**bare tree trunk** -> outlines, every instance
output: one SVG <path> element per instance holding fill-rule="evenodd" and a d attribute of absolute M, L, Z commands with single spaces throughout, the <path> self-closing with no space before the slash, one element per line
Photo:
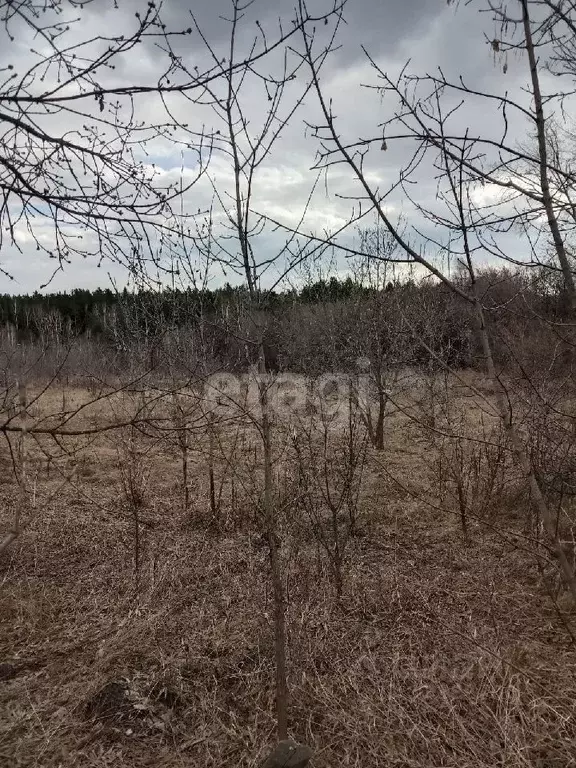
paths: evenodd
<path fill-rule="evenodd" d="M 525 45 L 528 56 L 534 104 L 539 157 L 540 184 L 542 195 L 542 202 L 544 206 L 554 246 L 562 272 L 567 296 L 567 302 L 572 313 L 576 313 L 576 288 L 573 275 L 555 212 L 549 182 L 548 157 L 545 121 L 538 69 L 532 34 L 528 0 L 520 0 L 522 8 L 522 17 L 525 39 Z"/>
<path fill-rule="evenodd" d="M 210 413 L 209 420 L 209 449 L 208 464 L 209 486 L 209 497 L 211 517 L 213 523 L 216 523 L 218 516 L 218 505 L 216 500 L 214 463 L 215 455 L 214 422 L 213 415 Z"/>
<path fill-rule="evenodd" d="M 277 524 L 274 506 L 271 433 L 272 433 L 269 411 L 268 394 L 266 381 L 262 378 L 259 382 L 259 395 L 262 417 L 262 433 L 264 460 L 264 520 L 268 544 L 274 605 L 275 636 L 276 688 L 276 711 L 278 740 L 288 739 L 288 697 L 286 651 L 285 601 L 279 548 L 280 542 L 277 533 Z M 260 369 L 264 369 L 262 355 Z"/>
<path fill-rule="evenodd" d="M 376 423 L 374 445 L 377 450 L 383 450 L 384 446 L 384 428 L 387 403 L 387 396 L 382 379 L 381 375 L 379 372 L 377 381 L 378 391 L 378 411 Z"/>
<path fill-rule="evenodd" d="M 233 2 L 233 14 L 229 53 L 229 67 L 227 75 L 228 89 L 225 107 L 227 126 L 233 162 L 234 182 L 234 198 L 236 210 L 234 224 L 237 231 L 238 241 L 240 246 L 245 277 L 250 297 L 254 298 L 257 292 L 257 288 L 251 263 L 248 224 L 250 200 L 248 190 L 248 199 L 243 199 L 241 181 L 242 170 L 237 141 L 238 128 L 234 122 L 234 108 L 237 103 L 237 92 L 234 86 L 234 69 L 236 36 L 239 12 L 240 6 L 238 2 Z"/>

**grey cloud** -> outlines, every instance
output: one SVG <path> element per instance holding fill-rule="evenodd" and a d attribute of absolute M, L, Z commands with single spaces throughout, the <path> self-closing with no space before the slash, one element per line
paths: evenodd
<path fill-rule="evenodd" d="M 347 67 L 363 57 L 362 44 L 374 55 L 394 56 L 405 38 L 420 36 L 427 27 L 446 7 L 440 0 L 387 0 L 347 0 L 344 9 L 340 40 L 342 44 L 334 58 L 337 67 Z M 184 0 L 165 0 L 161 5 L 161 15 L 167 29 L 175 31 L 193 27 L 191 15 L 195 17 L 204 35 L 221 54 L 226 52 L 229 42 L 232 5 L 230 0 L 213 0 L 209 2 Z M 290 20 L 294 17 L 296 3 L 283 0 L 256 0 L 243 11 L 238 30 L 238 42 L 240 49 L 247 50 L 258 30 L 256 24 L 257 19 L 271 40 L 278 32 L 280 20 L 285 31 L 290 28 Z M 86 13 L 99 20 L 117 24 L 119 17 L 145 13 L 147 2 L 143 0 L 119 0 L 119 10 L 114 10 L 113 0 L 98 0 L 86 6 Z M 193 58 L 204 50 L 203 43 L 194 31 L 191 37 L 173 38 L 172 43 L 178 54 Z M 333 0 L 308 0 L 307 7 L 312 15 L 319 16 L 333 8 Z"/>
<path fill-rule="evenodd" d="M 411 72 L 436 72 L 439 66 L 455 81 L 461 72 L 471 87 L 521 94 L 520 87 L 528 80 L 524 61 L 511 59 L 507 76 L 502 75 L 502 61 L 495 65 L 483 34 L 493 31 L 485 16 L 479 16 L 475 7 L 448 8 L 442 0 L 409 0 L 387 3 L 376 0 L 347 0 L 346 17 L 339 39 L 341 45 L 322 76 L 326 92 L 333 97 L 339 130 L 347 141 L 378 134 L 378 125 L 390 115 L 396 105 L 389 100 L 380 101 L 377 93 L 361 88 L 360 84 L 378 82 L 360 49 L 363 43 L 386 72 L 395 73 L 411 58 Z M 256 191 L 257 206 L 265 211 L 300 210 L 315 175 L 311 170 L 318 142 L 305 135 L 302 119 L 315 120 L 319 112 L 312 93 L 263 167 L 262 184 Z M 209 40 L 224 51 L 229 27 L 218 16 L 226 14 L 230 7 L 228 0 L 197 1 L 165 0 L 163 13 L 166 24 L 173 29 L 188 26 L 192 7 Z M 133 14 L 147 5 L 139 0 L 119 0 L 119 11 L 113 11 L 113 0 L 100 0 L 85 7 L 82 30 L 114 32 L 130 25 Z M 328 198 L 321 187 L 313 204 L 313 222 L 346 216 L 352 204 L 335 196 L 355 194 L 359 189 L 349 170 L 343 168 L 330 181 Z M 290 17 L 294 3 L 283 0 L 259 0 L 248 10 L 241 42 L 245 46 L 252 37 L 256 17 L 272 35 L 279 16 Z M 398 170 L 407 160 L 411 149 L 406 143 L 391 145 L 388 152 L 374 151 L 366 162 L 383 189 L 396 179 Z M 0 290 L 34 290 L 45 278 L 51 264 L 39 264 L 33 251 L 23 253 L 14 264 L 19 282 L 18 288 L 0 276 Z M 495 109 L 487 109 L 483 101 L 470 99 L 459 120 L 462 127 L 497 136 L 501 130 L 501 118 Z M 153 78 L 160 54 L 151 46 L 143 46 L 141 52 L 133 51 L 113 77 L 129 80 Z M 106 265 L 100 269 L 79 261 L 56 279 L 58 289 L 80 285 L 106 285 Z M 422 204 L 435 205 L 436 187 L 429 167 L 422 170 L 415 193 Z M 246 91 L 246 112 L 255 126 L 266 107 L 265 96 L 255 87 Z M 211 111 L 184 103 L 178 105 L 182 118 L 195 125 L 210 124 L 214 119 Z M 197 36 L 179 39 L 177 48 L 193 60 L 207 60 Z M 431 232 L 398 191 L 388 201 L 426 232 Z M 191 211 L 208 204 L 212 194 L 206 184 L 191 191 L 186 199 Z M 180 163 L 178 154 L 167 143 L 157 155 L 162 167 L 178 169 Z M 143 116 L 154 118 L 155 103 L 149 98 L 139 108 Z M 511 117 L 513 133 L 523 139 L 524 123 Z M 275 248 L 281 240 L 262 236 L 260 248 Z M 309 8 L 328 7 L 330 0 L 310 0 Z M 282 173 L 293 181 L 283 184 Z"/>

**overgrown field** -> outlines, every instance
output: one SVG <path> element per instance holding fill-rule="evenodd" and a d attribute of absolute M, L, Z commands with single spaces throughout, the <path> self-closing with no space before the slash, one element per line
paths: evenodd
<path fill-rule="evenodd" d="M 28 391 L 29 414 L 13 413 L 0 448 L 0 538 L 7 533 L 18 510 L 22 532 L 0 557 L 0 764 L 18 767 L 95 767 L 257 766 L 275 741 L 274 618 L 268 545 L 263 526 L 262 424 L 258 412 L 239 406 L 216 409 L 193 389 L 98 392 L 53 384 L 46 392 Z M 377 451 L 367 438 L 366 419 L 350 405 L 348 417 L 331 420 L 319 405 L 272 421 L 273 499 L 286 602 L 290 735 L 313 747 L 315 768 L 417 766 L 565 768 L 576 765 L 576 653 L 570 625 L 576 618 L 558 579 L 556 563 L 541 541 L 540 524 L 478 375 L 467 372 L 459 378 L 400 388 L 387 402 L 384 448 Z M 565 539 L 569 532 L 568 517 L 558 519 Z"/>

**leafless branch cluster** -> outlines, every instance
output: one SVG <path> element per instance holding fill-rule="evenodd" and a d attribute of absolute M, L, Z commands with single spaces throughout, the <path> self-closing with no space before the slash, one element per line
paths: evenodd
<path fill-rule="evenodd" d="M 345 136 L 324 67 L 337 50 L 347 8 L 337 1 L 317 16 L 300 0 L 292 18 L 269 29 L 256 19 L 247 37 L 243 32 L 254 2 L 232 0 L 225 45 L 212 40 L 192 11 L 188 27 L 172 28 L 152 1 L 117 34 L 97 31 L 87 39 L 80 23 L 96 6 L 58 1 L 7 0 L 0 5 L 0 22 L 13 59 L 0 70 L 1 247 L 24 255 L 28 243 L 62 267 L 78 256 L 113 260 L 128 267 L 136 283 L 194 289 L 187 325 L 162 323 L 162 309 L 148 304 L 141 317 L 121 307 L 107 321 L 110 347 L 119 355 L 113 372 L 90 373 L 80 401 L 45 405 L 58 386 L 73 340 L 56 315 L 43 315 L 37 326 L 43 343 L 61 346 L 50 374 L 40 385 L 11 337 L 0 397 L 0 435 L 17 489 L 0 555 L 37 519 L 55 490 L 38 495 L 51 472 L 76 493 L 87 493 L 76 476 L 91 473 L 80 457 L 115 435 L 118 509 L 88 497 L 107 521 L 117 515 L 135 576 L 136 596 L 156 590 L 156 559 L 147 548 L 155 530 L 168 531 L 167 513 L 178 515 L 182 525 L 208 538 L 245 537 L 254 551 L 235 568 L 253 570 L 270 591 L 275 727 L 279 741 L 287 739 L 299 706 L 291 650 L 305 645 L 295 626 L 312 549 L 319 580 L 327 570 L 337 599 L 328 609 L 345 613 L 358 583 L 364 591 L 345 621 L 387 622 L 391 634 L 397 619 L 378 618 L 364 579 L 346 582 L 370 523 L 381 537 L 380 550 L 393 552 L 386 575 L 376 569 L 398 616 L 420 596 L 393 570 L 400 546 L 384 503 L 369 521 L 365 501 L 369 484 L 389 491 L 456 521 L 467 550 L 484 535 L 532 557 L 566 634 L 574 642 L 570 617 L 558 597 L 564 589 L 576 604 L 576 566 L 574 555 L 576 452 L 573 373 L 576 319 L 573 134 L 568 118 L 575 67 L 576 10 L 571 2 L 551 0 L 476 3 L 495 22 L 499 36 L 485 41 L 505 76 L 513 52 L 526 66 L 527 93 L 477 89 L 442 72 L 387 74 L 380 60 L 365 51 L 374 79 L 367 87 L 382 100 L 383 118 L 368 137 Z M 319 117 L 301 116 L 316 150 L 315 179 L 287 223 L 258 196 L 259 179 L 310 99 Z M 274 313 L 273 290 L 335 253 L 354 267 L 348 295 Z M 283 361 L 276 340 L 302 352 L 304 408 L 282 421 L 272 407 Z M 307 217 L 322 180 L 328 190 L 336 170 L 352 181 L 338 201 L 351 204 L 348 217 L 331 231 L 308 231 Z M 345 369 L 347 388 L 344 423 L 333 424 L 325 409 L 333 390 L 314 402 L 315 374 Z M 152 485 L 153 466 L 177 457 L 176 504 L 169 509 Z M 215 271 L 241 281 L 245 290 L 217 309 L 207 306 L 207 287 Z M 436 595 L 420 584 L 429 601 L 409 614 L 414 621 L 442 625 Z M 154 58 L 153 74 L 139 73 L 129 82 L 118 74 L 139 51 Z M 408 158 L 381 182 L 373 170 L 399 146 L 411 148 Z M 472 102 L 499 118 L 496 131 L 467 123 L 466 109 Z M 165 147 L 182 156 L 179 172 L 161 166 Z M 389 201 L 400 194 L 410 214 L 395 219 Z M 17 59 L 17 39 L 33 45 L 27 64 Z M 394 466 L 402 452 L 416 457 L 412 470 Z M 185 51 L 191 39 L 198 45 L 200 68 Z M 377 677 L 370 645 L 362 660 Z M 551 72 L 565 88 L 547 93 Z M 523 125 L 527 138 L 520 142 L 510 125 Z M 507 668 L 522 676 L 522 663 L 512 660 Z"/>

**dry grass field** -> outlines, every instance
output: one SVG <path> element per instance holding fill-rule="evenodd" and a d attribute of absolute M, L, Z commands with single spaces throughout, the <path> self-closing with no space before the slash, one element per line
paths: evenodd
<path fill-rule="evenodd" d="M 25 529 L 0 559 L 0 764 L 17 768 L 155 768 L 257 766 L 275 739 L 273 619 L 268 554 L 259 523 L 260 464 L 258 430 L 246 422 L 220 422 L 210 436 L 199 420 L 188 435 L 188 500 L 183 491 L 181 446 L 170 420 L 170 397 L 142 407 L 153 397 L 121 393 L 90 406 L 66 422 L 66 430 L 96 428 L 143 415 L 140 426 L 55 439 L 43 433 L 25 436 Z M 385 451 L 368 448 L 358 500 L 357 525 L 346 541 L 342 596 L 336 596 L 330 562 L 310 518 L 297 506 L 290 429 L 276 424 L 274 442 L 276 499 L 287 606 L 291 736 L 313 747 L 315 768 L 402 768 L 565 768 L 576 765 L 576 652 L 567 627 L 574 616 L 551 601 L 534 551 L 529 501 L 516 492 L 512 469 L 491 488 L 490 504 L 468 519 L 466 537 L 450 493 L 436 494 L 440 426 L 432 436 L 399 410 L 387 419 Z M 54 387 L 33 404 L 30 425 L 63 423 L 54 413 L 70 411 L 90 398 L 88 391 Z M 21 460 L 4 441 L 0 448 L 0 537 L 9 529 L 19 490 L 12 467 Z M 454 403 L 472 426 L 480 424 L 480 403 L 453 395 Z M 154 412 L 154 429 L 141 425 Z M 470 494 L 483 488 L 479 477 Z"/>

